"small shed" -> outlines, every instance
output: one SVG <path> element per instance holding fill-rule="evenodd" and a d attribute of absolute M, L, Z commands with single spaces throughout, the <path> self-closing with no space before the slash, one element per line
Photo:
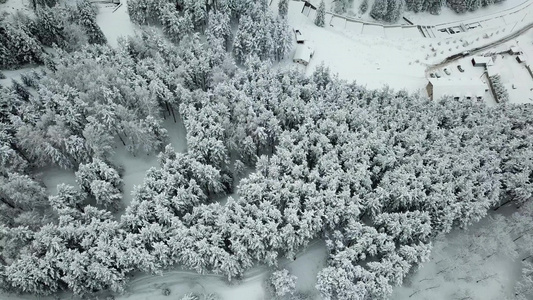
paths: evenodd
<path fill-rule="evenodd" d="M 517 58 L 516 59 L 518 63 L 525 63 L 527 59 L 526 59 L 525 55 L 519 55 L 515 57 Z"/>
<path fill-rule="evenodd" d="M 299 44 L 304 44 L 305 39 L 304 36 L 300 30 L 296 29 L 294 30 L 295 34 L 296 42 Z"/>
<path fill-rule="evenodd" d="M 298 44 L 293 58 L 293 62 L 303 64 L 301 65 L 307 66 L 309 63 L 314 53 L 314 52 L 311 48 L 307 46 L 302 44 Z"/>
<path fill-rule="evenodd" d="M 509 54 L 514 55 L 519 55 L 523 53 L 521 49 L 520 48 L 516 46 L 512 46 L 509 51 Z"/>
<path fill-rule="evenodd" d="M 492 58 L 488 57 L 480 56 L 476 56 L 472 58 L 472 65 L 475 67 L 484 67 L 489 66 L 493 64 Z"/>

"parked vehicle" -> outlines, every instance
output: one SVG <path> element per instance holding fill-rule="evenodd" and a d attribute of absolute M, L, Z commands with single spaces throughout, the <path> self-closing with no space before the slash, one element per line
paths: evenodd
<path fill-rule="evenodd" d="M 464 70 L 461 65 L 458 65 L 457 67 L 460 72 L 464 72 Z"/>
<path fill-rule="evenodd" d="M 435 74 L 434 73 L 430 73 L 430 78 L 435 78 Z"/>
<path fill-rule="evenodd" d="M 451 73 L 449 69 L 448 68 L 444 68 L 444 73 L 448 75 L 452 74 Z"/>
<path fill-rule="evenodd" d="M 440 73 L 436 72 L 435 73 L 436 78 L 441 78 L 441 77 Z"/>

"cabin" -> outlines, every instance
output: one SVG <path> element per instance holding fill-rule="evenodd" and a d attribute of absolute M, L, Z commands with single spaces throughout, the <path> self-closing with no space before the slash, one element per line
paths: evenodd
<path fill-rule="evenodd" d="M 459 100 L 463 99 L 480 101 L 484 99 L 484 95 L 489 90 L 486 84 L 478 78 L 432 78 L 429 82 L 426 88 L 428 96 L 431 100 L 439 100 L 445 97 L 449 97 L 455 100 Z"/>
<path fill-rule="evenodd" d="M 493 65 L 493 63 L 492 58 L 488 57 L 480 56 L 476 56 L 472 58 L 472 65 L 475 67 L 484 67 L 488 66 Z"/>
<path fill-rule="evenodd" d="M 307 66 L 309 63 L 314 53 L 314 52 L 309 46 L 301 44 L 298 44 L 293 58 L 293 62 L 301 64 L 305 66 Z"/>

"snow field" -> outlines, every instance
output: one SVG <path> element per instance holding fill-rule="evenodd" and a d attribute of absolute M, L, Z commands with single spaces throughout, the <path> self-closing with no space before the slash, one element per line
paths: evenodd
<path fill-rule="evenodd" d="M 307 39 L 306 43 L 313 45 L 315 53 L 306 69 L 306 74 L 310 75 L 317 66 L 323 63 L 341 78 L 350 81 L 357 79 L 358 83 L 366 85 L 370 88 L 379 88 L 386 84 L 395 89 L 406 89 L 412 91 L 416 91 L 423 88 L 426 83 L 424 72 L 425 66 L 415 61 L 425 54 L 420 45 L 426 40 L 422 38 L 416 39 L 389 39 L 372 35 L 363 35 L 350 30 L 337 31 L 330 27 L 322 28 L 315 26 L 312 19 L 300 13 L 303 3 L 291 1 L 289 5 L 289 23 L 291 27 L 297 28 L 303 32 Z M 384 37 L 383 27 L 381 27 L 382 34 Z M 363 31 L 368 26 L 364 25 Z M 370 27 L 371 31 L 375 29 Z"/>
<path fill-rule="evenodd" d="M 107 39 L 109 44 L 113 47 L 118 46 L 117 38 L 124 37 L 134 34 L 135 25 L 131 23 L 127 9 L 127 0 L 121 0 L 121 6 L 117 8 L 116 5 L 110 4 L 98 4 L 99 9 L 99 13 L 97 16 L 96 21 L 100 27 Z"/>

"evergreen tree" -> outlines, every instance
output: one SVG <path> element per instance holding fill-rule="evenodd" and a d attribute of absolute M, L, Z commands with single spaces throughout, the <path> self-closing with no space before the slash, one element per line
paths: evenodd
<path fill-rule="evenodd" d="M 368 8 L 368 1 L 370 0 L 363 0 L 360 5 L 359 10 L 360 13 L 363 14 L 367 12 Z"/>
<path fill-rule="evenodd" d="M 315 22 L 314 20 L 315 25 L 319 26 L 320 27 L 324 27 L 325 25 L 325 14 L 326 16 L 325 8 L 325 4 L 323 0 L 321 0 L 321 1 L 317 10 L 316 13 Z"/>
<path fill-rule="evenodd" d="M 278 271 L 274 271 L 270 277 L 270 283 L 272 290 L 273 288 L 273 293 L 276 298 L 282 298 L 282 297 L 294 294 L 296 285 L 296 276 L 291 275 L 288 270 L 284 269 Z"/>
<path fill-rule="evenodd" d="M 283 17 L 281 18 L 286 18 L 287 16 L 289 4 L 289 0 L 280 0 L 278 3 L 278 8 L 279 16 Z"/>
<path fill-rule="evenodd" d="M 353 0 L 337 0 L 333 2 L 335 4 L 334 11 L 339 14 L 346 13 L 351 7 L 353 3 Z"/>
<path fill-rule="evenodd" d="M 389 1 L 387 0 L 376 0 L 373 5 L 370 14 L 370 16 L 377 20 L 382 20 L 387 14 Z"/>

